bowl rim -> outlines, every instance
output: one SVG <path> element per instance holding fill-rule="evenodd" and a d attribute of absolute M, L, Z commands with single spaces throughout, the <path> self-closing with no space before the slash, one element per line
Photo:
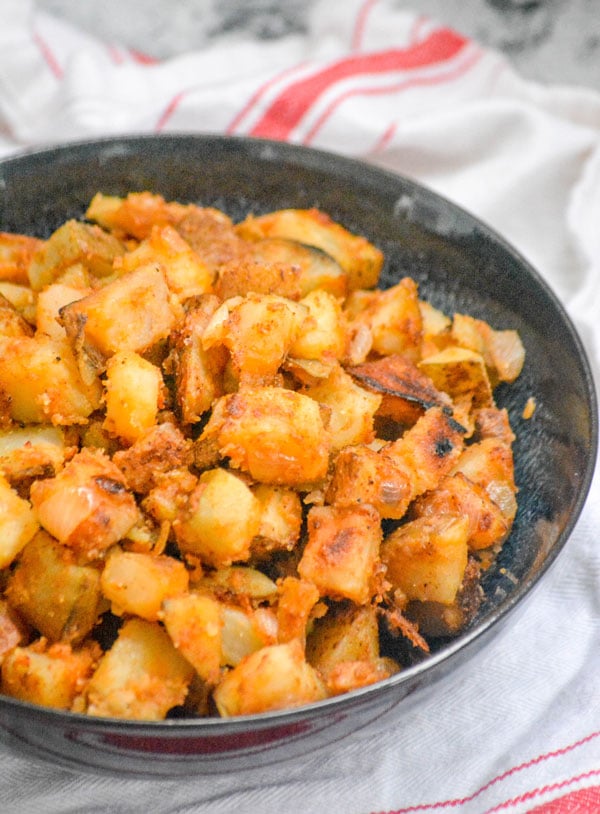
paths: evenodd
<path fill-rule="evenodd" d="M 262 729 L 292 724 L 322 713 L 343 714 L 359 702 L 386 691 L 399 690 L 424 673 L 432 673 L 459 655 L 468 651 L 508 617 L 532 593 L 563 551 L 578 521 L 587 501 L 598 461 L 599 435 L 598 393 L 587 350 L 573 320 L 551 285 L 511 242 L 475 214 L 417 180 L 359 157 L 353 157 L 323 149 L 269 139 L 213 133 L 174 132 L 153 134 L 132 132 L 28 147 L 0 158 L 0 201 L 4 190 L 3 172 L 6 167 L 16 167 L 29 161 L 58 158 L 72 152 L 126 147 L 130 150 L 149 144 L 226 145 L 256 152 L 264 162 L 283 158 L 310 170 L 319 169 L 349 182 L 358 173 L 368 175 L 372 183 L 379 179 L 389 184 L 400 184 L 438 205 L 445 206 L 471 223 L 505 253 L 511 256 L 542 291 L 562 320 L 576 351 L 585 387 L 585 400 L 590 410 L 590 443 L 587 457 L 568 519 L 534 574 L 523 580 L 486 616 L 422 660 L 379 682 L 302 706 L 228 718 L 214 717 L 182 717 L 153 721 L 94 716 L 42 706 L 0 694 L 0 706 L 74 724 L 83 724 L 91 731 L 123 729 L 132 734 L 187 734 L 196 729 L 215 735 L 226 729 L 230 733 L 249 728 Z"/>

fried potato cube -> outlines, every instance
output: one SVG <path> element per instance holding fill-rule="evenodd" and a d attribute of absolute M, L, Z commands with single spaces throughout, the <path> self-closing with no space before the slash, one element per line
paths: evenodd
<path fill-rule="evenodd" d="M 23 549 L 8 583 L 6 597 L 10 603 L 29 624 L 52 642 L 61 641 L 73 642 L 82 640 L 91 630 L 97 619 L 100 597 L 100 574 L 97 568 L 89 565 L 80 565 L 74 559 L 72 551 L 54 540 L 49 534 L 41 529 Z"/>
<path fill-rule="evenodd" d="M 265 484 L 258 484 L 250 488 L 260 504 L 259 512 L 260 516 L 259 528 L 256 536 L 252 542 L 252 553 L 257 554 L 263 554 L 278 550 L 291 550 L 299 540 L 302 525 L 303 511 L 301 499 L 297 492 L 291 489 Z"/>
<path fill-rule="evenodd" d="M 49 477 L 55 475 L 63 465 L 67 451 L 67 443 L 64 428 L 47 425 L 36 425 L 16 426 L 0 431 L 0 470 L 12 485 L 34 477 Z"/>
<path fill-rule="evenodd" d="M 168 633 L 176 648 L 193 666 L 200 677 L 209 684 L 217 684 L 220 674 L 222 647 L 222 633 L 223 623 L 220 603 L 210 596 L 195 592 L 191 592 L 164 600 L 162 618 Z"/>
<path fill-rule="evenodd" d="M 306 315 L 299 314 L 301 321 L 297 334 L 292 343 L 289 352 L 292 357 L 303 359 L 341 359 L 345 353 L 347 341 L 345 325 L 340 304 L 336 298 L 328 292 L 320 290 L 314 290 L 305 296 L 299 303 L 307 309 Z"/>
<path fill-rule="evenodd" d="M 305 661 L 302 647 L 298 639 L 287 643 L 268 646 L 246 657 L 224 677 L 214 692 L 214 699 L 221 717 L 227 717 L 264 712 L 271 710 L 288 709 L 320 700 L 325 697 L 325 689 L 315 670 Z"/>
<path fill-rule="evenodd" d="M 97 193 L 90 202 L 86 214 L 86 218 L 99 224 L 119 237 L 134 237 L 140 240 L 148 238 L 155 226 L 161 227 L 178 223 L 186 214 L 188 207 L 180 203 L 174 202 L 166 202 L 162 196 L 147 191 L 130 193 L 124 198 Z"/>
<path fill-rule="evenodd" d="M 87 713 L 93 716 L 104 716 L 136 720 L 163 720 L 170 709 L 184 702 L 194 672 L 193 667 L 175 647 L 166 631 L 157 623 L 135 618 L 124 623 L 114 644 L 102 657 L 87 687 L 88 708 Z"/>
<path fill-rule="evenodd" d="M 103 360 L 119 351 L 133 351 L 141 353 L 167 337 L 175 324 L 177 315 L 163 272 L 157 266 L 143 266 L 111 282 L 87 296 L 60 309 L 60 319 L 76 351 L 87 355 L 95 361 L 99 370 L 103 369 Z"/>
<path fill-rule="evenodd" d="M 40 526 L 29 502 L 17 494 L 4 477 L 0 474 L 0 569 L 6 568 L 33 537 Z"/>
<path fill-rule="evenodd" d="M 10 300 L 0 293 L 0 336 L 10 337 L 33 336 L 33 328 L 24 318 Z"/>
<path fill-rule="evenodd" d="M 36 324 L 37 332 L 46 335 L 55 340 L 62 341 L 66 340 L 66 332 L 59 320 L 61 308 L 90 294 L 92 289 L 84 287 L 78 287 L 61 282 L 56 282 L 47 286 L 37 295 L 36 306 Z"/>
<path fill-rule="evenodd" d="M 30 285 L 27 271 L 32 258 L 35 253 L 44 242 L 38 238 L 15 233 L 0 232 L 0 280 L 22 285 Z"/>
<path fill-rule="evenodd" d="M 483 357 L 476 352 L 466 349 L 453 346 L 444 349 L 420 361 L 419 367 L 432 381 L 437 388 L 446 393 L 453 399 L 458 399 L 462 396 L 471 396 L 474 408 L 491 406 L 493 402 L 492 390 Z"/>
<path fill-rule="evenodd" d="M 2 674 L 1 689 L 3 693 L 23 701 L 57 709 L 68 710 L 72 708 L 76 697 L 80 694 L 93 670 L 94 662 L 94 647 L 84 647 L 75 650 L 67 643 L 55 644 L 45 647 L 43 641 L 25 647 L 17 647 L 7 655 L 2 666 Z"/>
<path fill-rule="evenodd" d="M 327 424 L 333 450 L 340 450 L 346 446 L 372 442 L 374 435 L 374 417 L 380 407 L 382 398 L 380 394 L 370 392 L 355 382 L 353 378 L 337 364 L 328 378 L 313 386 L 305 388 L 302 392 L 319 403 L 327 406 L 330 412 Z"/>
<path fill-rule="evenodd" d="M 397 462 L 365 445 L 359 445 L 343 448 L 335 458 L 333 474 L 325 494 L 326 501 L 337 506 L 351 506 L 359 504 L 368 504 L 376 508 L 382 518 L 389 519 L 399 519 L 404 516 L 413 497 L 413 475 L 409 468 L 401 462 Z"/>
<path fill-rule="evenodd" d="M 197 477 L 186 467 L 181 467 L 164 472 L 158 472 L 153 480 L 153 484 L 142 502 L 143 509 L 155 520 L 159 523 L 172 523 L 178 515 L 186 506 L 189 496 L 197 485 Z M 131 488 L 135 491 L 146 491 L 146 481 L 138 489 L 135 483 L 131 483 Z M 124 466 L 124 473 L 128 483 L 130 483 L 130 477 L 128 471 Z M 118 460 L 119 465 L 123 466 L 122 461 Z"/>
<path fill-rule="evenodd" d="M 179 546 L 184 553 L 198 555 L 204 561 L 216 567 L 227 566 L 234 562 L 247 560 L 250 554 L 251 542 L 258 532 L 260 524 L 260 503 L 246 484 L 232 472 L 222 468 L 216 468 L 202 473 L 197 486 L 190 495 L 187 507 L 174 521 L 173 526 Z"/>
<path fill-rule="evenodd" d="M 386 577 L 395 589 L 400 589 L 409 600 L 433 601 L 450 604 L 454 601 L 462 583 L 468 559 L 468 546 L 469 522 L 467 517 L 440 515 L 433 517 L 422 517 L 404 524 L 390 534 L 381 545 L 381 558 L 386 567 Z"/>
<path fill-rule="evenodd" d="M 141 266 L 158 265 L 162 268 L 168 287 L 181 301 L 210 291 L 212 287 L 213 272 L 201 259 L 191 247 L 171 225 L 153 227 L 149 237 L 140 243 L 136 248 L 120 257 L 115 263 L 115 269 L 119 274 L 131 272 Z"/>
<path fill-rule="evenodd" d="M 305 310 L 289 300 L 275 295 L 251 295 L 226 301 L 213 315 L 202 336 L 202 346 L 206 350 L 223 345 L 230 353 L 232 367 L 240 382 L 269 381 L 274 377 L 286 356 L 300 328 Z"/>
<path fill-rule="evenodd" d="M 396 285 L 386 290 L 370 291 L 359 291 L 350 295 L 345 305 L 345 310 L 352 325 L 364 325 L 372 334 L 372 350 L 381 355 L 401 354 L 414 361 L 420 360 L 423 334 L 422 319 L 416 283 L 410 277 L 405 277 Z"/>
<path fill-rule="evenodd" d="M 515 516 L 517 507 L 515 495 L 516 489 L 514 478 L 514 464 L 512 450 L 509 444 L 498 438 L 490 437 L 484 439 L 465 448 L 452 470 L 452 474 L 461 473 L 471 481 L 482 486 L 492 501 L 497 504 L 506 520 L 511 523 Z"/>
<path fill-rule="evenodd" d="M 86 423 L 88 416 L 100 406 L 101 388 L 99 382 L 95 381 L 87 385 L 83 383 L 70 347 L 64 343 L 55 342 L 50 338 L 38 335 L 34 337 L 24 337 L 0 338 L 0 354 L 2 361 L 0 368 L 0 389 L 10 400 L 9 408 L 12 419 L 22 423 L 48 423 L 65 425 Z"/>
<path fill-rule="evenodd" d="M 525 362 L 525 351 L 517 330 L 494 330 L 487 322 L 462 314 L 455 314 L 452 322 L 451 335 L 455 342 L 460 346 L 474 351 L 482 355 L 489 370 L 493 386 L 502 381 L 513 382 L 519 375 Z"/>
<path fill-rule="evenodd" d="M 202 339 L 204 332 L 219 304 L 218 298 L 208 295 L 201 299 L 198 305 L 187 312 L 182 323 L 171 333 L 169 361 L 175 380 L 175 395 L 181 420 L 187 424 L 198 422 L 204 413 L 209 410 L 214 400 L 224 394 L 223 381 L 223 371 L 228 358 L 225 346 L 213 347 L 209 349 L 204 348 Z"/>
<path fill-rule="evenodd" d="M 110 276 L 113 272 L 113 260 L 124 252 L 124 247 L 121 241 L 98 226 L 74 220 L 69 220 L 58 228 L 35 252 L 28 267 L 29 282 L 33 290 L 39 291 L 52 282 L 67 268 L 77 263 L 81 263 L 95 276 L 99 278 Z"/>
<path fill-rule="evenodd" d="M 227 604 L 221 602 L 221 618 L 222 622 L 221 645 L 221 666 L 237 666 L 244 658 L 266 646 L 275 643 L 274 636 L 266 631 L 259 614 L 266 609 L 251 610 Z"/>
<path fill-rule="evenodd" d="M 340 663 L 360 661 L 364 662 L 375 661 L 380 656 L 379 641 L 379 628 L 376 609 L 371 605 L 363 606 L 342 606 L 329 610 L 326 615 L 315 621 L 306 643 L 306 658 L 322 674 L 326 676 Z"/>
<path fill-rule="evenodd" d="M 6 655 L 17 646 L 21 644 L 27 643 L 30 633 L 29 627 L 12 606 L 4 599 L 0 599 L 0 666 Z"/>
<path fill-rule="evenodd" d="M 164 406 L 164 383 L 161 370 L 134 351 L 122 351 L 116 353 L 108 359 L 106 368 L 105 391 L 104 399 L 106 408 L 106 414 L 103 426 L 107 431 L 129 444 L 136 441 L 156 424 L 158 410 Z"/>
<path fill-rule="evenodd" d="M 192 442 L 186 438 L 174 423 L 167 421 L 152 427 L 144 433 L 127 449 L 115 451 L 112 461 L 118 466 L 124 477 L 127 487 L 137 493 L 146 494 L 156 485 L 159 477 L 172 470 L 189 466 L 192 462 Z"/>
<path fill-rule="evenodd" d="M 9 301 L 22 317 L 31 325 L 35 325 L 36 306 L 37 294 L 31 290 L 28 284 L 24 285 L 8 282 L 0 281 L 0 293 L 5 299 Z"/>
<path fill-rule="evenodd" d="M 113 613 L 117 615 L 134 615 L 149 621 L 158 621 L 163 601 L 167 599 L 185 593 L 189 584 L 189 576 L 184 564 L 170 556 L 149 554 L 127 551 L 116 548 L 112 550 L 108 556 L 101 575 L 101 587 L 104 597 L 110 601 Z"/>
<path fill-rule="evenodd" d="M 278 641 L 282 643 L 298 638 L 304 645 L 306 639 L 307 625 L 312 611 L 319 599 L 319 590 L 313 583 L 296 577 L 288 576 L 282 580 L 278 586 L 279 594 L 277 605 Z"/>
<path fill-rule="evenodd" d="M 378 558 L 382 534 L 379 514 L 371 505 L 360 505 L 355 507 L 315 506 L 309 511 L 307 521 L 308 540 L 298 566 L 298 572 L 302 578 L 315 584 L 322 595 L 336 599 L 347 598 L 358 604 L 368 603 L 373 591 L 373 579 Z"/>
<path fill-rule="evenodd" d="M 318 403 L 307 396 L 282 388 L 266 387 L 246 390 L 223 397 L 217 402 L 201 436 L 205 440 L 215 438 L 222 457 L 228 457 L 232 466 L 249 473 L 256 480 L 264 483 L 295 486 L 320 482 L 326 475 L 329 461 L 330 439 L 324 426 Z"/>
<path fill-rule="evenodd" d="M 383 254 L 364 237 L 355 235 L 333 220 L 326 214 L 316 209 L 284 209 L 257 217 L 250 215 L 236 227 L 237 233 L 244 239 L 253 241 L 276 237 L 288 239 L 320 249 L 335 259 L 348 276 L 349 289 L 372 288 L 377 284 L 383 263 Z"/>
<path fill-rule="evenodd" d="M 100 451 L 83 449 L 53 478 L 37 481 L 32 485 L 30 495 L 36 516 L 42 526 L 61 542 L 82 556 L 91 559 L 102 556 L 109 547 L 120 540 L 138 520 L 140 515 L 133 496 L 125 487 L 122 474 L 116 465 Z"/>

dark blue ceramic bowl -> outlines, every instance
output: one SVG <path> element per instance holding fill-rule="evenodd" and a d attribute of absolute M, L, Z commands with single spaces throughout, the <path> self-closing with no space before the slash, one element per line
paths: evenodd
<path fill-rule="evenodd" d="M 18 748 L 75 769 L 158 776 L 228 772 L 281 762 L 345 738 L 399 704 L 411 704 L 407 697 L 472 658 L 494 636 L 551 566 L 566 543 L 583 506 L 593 474 L 598 434 L 598 414 L 592 377 L 582 344 L 563 307 L 539 275 L 501 238 L 471 215 L 409 180 L 339 156 L 274 142 L 205 136 L 152 136 L 100 140 L 33 152 L 0 162 L 0 229 L 46 236 L 69 217 L 82 215 L 94 193 L 119 194 L 149 189 L 169 199 L 218 206 L 237 220 L 249 212 L 260 213 L 284 207 L 319 207 L 350 229 L 365 235 L 385 252 L 386 261 L 381 285 L 388 286 L 407 274 L 417 279 L 421 295 L 446 312 L 462 311 L 520 333 L 527 352 L 525 369 L 516 384 L 498 392 L 498 403 L 508 409 L 517 438 L 514 449 L 520 505 L 514 526 L 497 562 L 484 576 L 485 600 L 473 624 L 454 641 L 439 643 L 427 659 L 376 685 L 300 709 L 233 719 L 180 719 L 143 723 L 94 718 L 54 711 L 0 696 L 0 736 Z M 538 407 L 531 421 L 521 417 L 528 396 L 534 396 Z"/>

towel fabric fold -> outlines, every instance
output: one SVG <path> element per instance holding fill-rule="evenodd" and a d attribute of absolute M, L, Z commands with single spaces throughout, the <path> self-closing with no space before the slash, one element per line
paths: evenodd
<path fill-rule="evenodd" d="M 588 350 L 595 377 L 600 373 L 600 95 L 575 87 L 544 86 L 524 81 L 500 55 L 427 18 L 398 9 L 394 0 L 348 0 L 342 5 L 316 0 L 307 12 L 307 32 L 265 42 L 244 35 L 220 36 L 198 50 L 157 62 L 117 44 L 106 43 L 40 11 L 27 0 L 4 0 L 0 44 L 0 156 L 51 143 L 112 134 L 146 132 L 212 132 L 282 139 L 361 158 L 424 183 L 490 223 L 534 264 L 565 304 Z M 32 761 L 0 746 L 0 808 L 8 814 L 83 812 L 262 812 L 423 812 L 449 810 L 469 814 L 488 812 L 598 812 L 600 808 L 600 484 L 596 476 L 586 507 L 561 558 L 513 621 L 478 656 L 429 689 L 402 703 L 385 721 L 319 753 L 255 773 L 218 777 L 150 781 L 79 774 Z"/>

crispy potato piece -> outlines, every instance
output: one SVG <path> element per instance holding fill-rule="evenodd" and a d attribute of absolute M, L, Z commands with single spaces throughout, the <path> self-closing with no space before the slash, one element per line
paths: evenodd
<path fill-rule="evenodd" d="M 124 253 L 124 246 L 120 240 L 97 226 L 74 220 L 69 220 L 58 228 L 49 239 L 41 244 L 34 254 L 28 268 L 28 275 L 31 288 L 35 291 L 39 291 L 52 282 L 68 267 L 78 263 L 84 265 L 94 277 L 103 278 L 112 275 L 114 259 Z"/>
<path fill-rule="evenodd" d="M 184 467 L 177 467 L 165 472 L 152 473 L 152 464 L 148 473 L 154 484 L 142 501 L 142 505 L 145 511 L 159 523 L 167 522 L 171 523 L 180 514 L 187 504 L 189 496 L 197 485 L 197 477 Z M 133 480 L 130 487 L 136 491 L 144 492 L 149 481 L 145 477 L 143 483 L 138 486 Z M 128 483 L 130 476 L 127 464 L 118 457 L 118 464 L 123 467 L 124 473 Z M 135 459 L 132 459 L 132 470 L 135 470 Z M 134 448 L 130 448 L 129 452 L 133 452 Z M 148 461 L 151 464 L 152 458 Z"/>
<path fill-rule="evenodd" d="M 148 554 L 126 551 L 116 548 L 109 553 L 101 575 L 101 585 L 102 593 L 111 604 L 112 612 L 118 615 L 134 615 L 149 621 L 158 621 L 162 605 L 166 599 L 180 595 L 187 591 L 189 583 L 189 576 L 183 563 L 169 556 Z"/>
<path fill-rule="evenodd" d="M 302 504 L 298 493 L 291 489 L 265 484 L 258 484 L 250 488 L 260 504 L 259 512 L 260 516 L 259 529 L 251 545 L 252 553 L 259 556 L 278 550 L 292 550 L 300 538 L 303 517 Z"/>
<path fill-rule="evenodd" d="M 371 605 L 355 606 L 343 605 L 330 609 L 326 615 L 315 621 L 306 643 L 306 658 L 323 676 L 328 676 L 337 665 L 345 663 L 364 662 L 374 662 L 380 656 L 379 639 L 379 627 L 376 609 Z"/>
<path fill-rule="evenodd" d="M 0 666 L 6 655 L 17 646 L 28 642 L 30 635 L 30 628 L 12 606 L 4 599 L 0 599 Z"/>
<path fill-rule="evenodd" d="M 236 666 L 249 655 L 258 651 L 264 647 L 275 643 L 274 637 L 264 624 L 264 615 L 260 615 L 261 609 L 253 611 L 221 602 L 222 635 L 221 640 L 222 649 L 221 654 L 221 666 Z"/>
<path fill-rule="evenodd" d="M 304 643 L 306 639 L 307 627 L 311 613 L 319 598 L 319 589 L 311 582 L 290 576 L 283 579 L 278 586 L 279 594 L 277 606 L 278 641 L 282 643 L 297 639 Z"/>
<path fill-rule="evenodd" d="M 184 553 L 198 555 L 206 562 L 216 567 L 227 566 L 234 562 L 246 561 L 250 554 L 250 546 L 260 527 L 260 503 L 246 484 L 234 474 L 222 468 L 217 468 L 202 473 L 197 486 L 191 494 L 186 509 L 174 520 L 173 525 L 179 546 Z"/>
<path fill-rule="evenodd" d="M 455 347 L 448 347 L 432 356 L 421 360 L 419 367 L 432 381 L 437 388 L 455 399 L 468 395 L 472 396 L 473 408 L 492 406 L 493 402 L 492 390 L 483 357 L 479 354 L 471 350 Z"/>
<path fill-rule="evenodd" d="M 305 388 L 302 392 L 319 403 L 327 406 L 330 411 L 327 423 L 327 429 L 330 434 L 332 450 L 340 450 L 347 446 L 372 442 L 374 437 L 373 420 L 381 404 L 381 395 L 370 392 L 355 382 L 353 378 L 336 364 L 328 378 L 311 387 Z"/>
<path fill-rule="evenodd" d="M 169 710 L 183 702 L 194 671 L 192 666 L 177 650 L 166 631 L 157 623 L 139 619 L 130 619 L 123 625 L 115 642 L 102 658 L 87 687 L 87 714 L 94 716 L 103 716 L 141 720 L 162 720 Z"/>
<path fill-rule="evenodd" d="M 253 567 L 237 565 L 219 568 L 209 573 L 197 583 L 197 587 L 212 590 L 218 593 L 225 592 L 239 598 L 247 599 L 253 602 L 274 599 L 277 594 L 277 585 L 263 572 Z"/>
<path fill-rule="evenodd" d="M 226 396 L 216 402 L 209 420 L 200 439 L 215 438 L 221 455 L 228 458 L 232 466 L 247 472 L 256 480 L 264 483 L 292 486 L 296 487 L 321 481 L 327 473 L 330 447 L 330 438 L 323 424 L 318 403 L 307 396 L 281 388 L 267 387 L 247 390 Z"/>
<path fill-rule="evenodd" d="M 358 291 L 350 295 L 345 305 L 345 310 L 355 329 L 361 325 L 368 329 L 372 337 L 372 350 L 380 355 L 401 354 L 414 361 L 420 360 L 423 334 L 422 319 L 418 296 L 418 287 L 412 278 L 405 277 L 397 284 L 389 289 L 376 291 Z"/>
<path fill-rule="evenodd" d="M 214 691 L 214 699 L 221 717 L 229 717 L 294 707 L 323 699 L 326 693 L 322 683 L 314 669 L 305 661 L 302 647 L 298 639 L 286 643 L 264 647 L 259 651 L 248 656 L 226 675 Z"/>
<path fill-rule="evenodd" d="M 130 193 L 124 198 L 106 195 L 99 193 L 94 196 L 87 209 L 86 216 L 88 220 L 94 221 L 120 238 L 134 237 L 140 240 L 148 238 L 155 226 L 175 225 L 185 216 L 189 208 L 181 203 L 173 202 L 167 203 L 162 196 L 144 191 Z"/>
<path fill-rule="evenodd" d="M 63 643 L 45 646 L 45 641 L 41 640 L 29 646 L 17 647 L 6 656 L 3 662 L 1 688 L 3 693 L 27 702 L 64 710 L 72 710 L 76 697 L 80 694 L 92 673 L 97 652 L 94 646 L 85 646 L 74 650 L 69 644 Z"/>
<path fill-rule="evenodd" d="M 216 684 L 220 676 L 222 645 L 222 633 L 223 623 L 220 603 L 212 597 L 193 592 L 174 597 L 164 600 L 162 616 L 166 629 L 177 650 L 190 662 L 200 677 L 210 685 Z"/>
<path fill-rule="evenodd" d="M 163 271 L 168 288 L 182 301 L 212 291 L 213 272 L 201 259 L 191 247 L 171 225 L 154 226 L 149 236 L 134 249 L 116 260 L 114 266 L 117 273 L 121 274 L 130 272 L 142 266 L 159 265 Z"/>
<path fill-rule="evenodd" d="M 22 285 L 9 282 L 0 281 L 0 293 L 5 299 L 9 301 L 18 312 L 31 326 L 35 325 L 36 306 L 37 294 L 27 285 Z"/>
<path fill-rule="evenodd" d="M 255 241 L 267 238 L 282 238 L 294 240 L 300 243 L 320 249 L 335 259 L 348 276 L 349 289 L 370 288 L 376 285 L 383 263 L 383 256 L 380 250 L 363 237 L 352 234 L 340 224 L 335 222 L 326 214 L 316 209 L 285 209 L 257 217 L 250 215 L 236 227 L 237 234 L 246 240 Z"/>
<path fill-rule="evenodd" d="M 181 420 L 187 424 L 195 423 L 209 410 L 214 400 L 224 394 L 223 381 L 223 372 L 227 359 L 227 351 L 224 346 L 205 349 L 202 339 L 204 332 L 219 304 L 218 298 L 208 295 L 203 297 L 187 312 L 183 321 L 170 335 L 170 351 L 169 360 L 175 380 L 175 395 Z"/>
<path fill-rule="evenodd" d="M 8 481 L 0 474 L 0 569 L 8 567 L 19 553 L 33 537 L 40 527 L 29 502 L 18 495 L 11 487 Z"/>
<path fill-rule="evenodd" d="M 387 569 L 386 577 L 395 589 L 400 589 L 409 600 L 431 601 L 450 604 L 454 601 L 463 580 L 468 558 L 468 546 L 469 522 L 467 517 L 438 515 L 418 518 L 403 525 L 388 535 L 381 547 L 381 558 Z"/>
<path fill-rule="evenodd" d="M 290 356 L 300 359 L 314 359 L 325 361 L 332 359 L 339 360 L 344 356 L 347 344 L 346 327 L 339 301 L 327 291 L 315 290 L 310 292 L 299 303 L 307 309 L 306 315 L 300 314 L 301 322 L 299 328 L 290 348 Z"/>
<path fill-rule="evenodd" d="M 0 280 L 22 285 L 28 285 L 29 281 L 28 274 L 28 268 L 34 254 L 41 247 L 44 242 L 38 238 L 15 233 L 0 232 Z"/>
<path fill-rule="evenodd" d="M 482 355 L 489 370 L 493 387 L 500 381 L 512 382 L 518 377 L 523 367 L 525 356 L 524 348 L 517 331 L 513 330 L 495 331 L 487 322 L 462 314 L 454 314 L 451 331 L 452 337 L 459 346 L 472 350 Z"/>
<path fill-rule="evenodd" d="M 490 437 L 484 439 L 465 448 L 452 470 L 452 474 L 460 472 L 473 482 L 482 486 L 491 499 L 498 505 L 507 522 L 512 523 L 516 513 L 516 488 L 514 480 L 514 467 L 512 451 L 509 445 L 497 438 Z"/>
<path fill-rule="evenodd" d="M 127 487 L 136 493 L 147 494 L 156 484 L 160 476 L 174 469 L 180 469 L 192 463 L 192 442 L 186 438 L 173 422 L 165 422 L 151 428 L 142 435 L 129 448 L 115 452 L 112 461 L 118 466 L 124 477 Z"/>
<path fill-rule="evenodd" d="M 67 337 L 65 329 L 60 322 L 60 309 L 74 301 L 81 299 L 91 293 L 91 288 L 76 287 L 62 282 L 56 282 L 49 285 L 38 293 L 36 304 L 36 328 L 38 333 L 44 334 L 55 340 L 64 341 Z"/>
<path fill-rule="evenodd" d="M 477 411 L 475 418 L 475 428 L 478 439 L 482 440 L 489 437 L 496 438 L 505 444 L 511 446 L 515 439 L 510 423 L 508 412 L 505 408 L 500 409 L 495 407 L 491 408 L 483 408 Z"/>
<path fill-rule="evenodd" d="M 84 384 L 69 344 L 61 343 L 43 335 L 32 337 L 0 337 L 0 356 L 2 360 L 0 367 L 0 389 L 9 400 L 9 412 L 13 420 L 26 424 L 47 422 L 58 425 L 85 424 L 91 413 L 100 406 L 101 387 L 97 379 Z"/>
<path fill-rule="evenodd" d="M 366 604 L 372 596 L 375 570 L 378 559 L 382 534 L 379 514 L 371 505 L 350 507 L 315 506 L 310 509 L 307 520 L 308 540 L 298 567 L 298 572 L 302 578 L 315 584 L 322 595 L 336 599 L 347 598 L 359 604 Z"/>
<path fill-rule="evenodd" d="M 430 377 L 423 372 L 417 365 L 404 356 L 397 354 L 393 354 L 376 360 L 371 360 L 349 368 L 349 374 L 369 390 L 381 394 L 381 403 L 377 414 L 389 418 L 401 424 L 412 425 L 429 408 L 435 406 L 450 406 L 451 402 L 448 396 L 436 387 Z"/>
<path fill-rule="evenodd" d="M 398 672 L 400 667 L 393 659 L 387 657 L 376 659 L 372 661 L 365 661 L 343 662 L 336 665 L 327 676 L 326 686 L 329 694 L 334 695 L 346 693 L 356 689 L 370 685 L 385 679 Z"/>
<path fill-rule="evenodd" d="M 53 478 L 37 481 L 31 486 L 31 501 L 40 524 L 63 544 L 71 548 L 81 556 L 90 560 L 103 555 L 110 546 L 119 541 L 138 520 L 140 515 L 132 494 L 126 489 L 121 472 L 103 452 L 83 449 Z"/>
<path fill-rule="evenodd" d="M 232 221 L 224 212 L 210 207 L 189 206 L 183 218 L 176 225 L 176 229 L 209 268 L 216 272 L 226 263 L 243 261 L 251 256 L 251 247 L 236 234 Z"/>
<path fill-rule="evenodd" d="M 81 565 L 75 561 L 71 550 L 61 545 L 42 529 L 31 540 L 22 551 L 15 570 L 10 577 L 6 593 L 7 600 L 29 624 L 52 642 L 60 641 L 73 642 L 81 641 L 89 634 L 98 617 L 100 598 L 100 572 L 95 566 Z"/>
<path fill-rule="evenodd" d="M 165 386 L 160 369 L 134 351 L 122 351 L 116 353 L 107 360 L 104 399 L 106 412 L 103 427 L 109 432 L 128 444 L 134 443 L 155 426 L 159 410 L 164 406 L 164 394 Z"/>
<path fill-rule="evenodd" d="M 230 353 L 231 365 L 240 384 L 247 384 L 267 382 L 273 379 L 286 356 L 302 325 L 305 309 L 290 301 L 278 296 L 249 294 L 245 297 L 226 301 L 212 316 L 202 335 L 202 347 L 206 350 L 223 345 Z"/>
<path fill-rule="evenodd" d="M 156 266 L 144 266 L 111 282 L 91 294 L 60 309 L 60 319 L 78 356 L 83 375 L 87 374 L 89 366 L 96 372 L 103 370 L 106 358 L 119 351 L 132 351 L 143 353 L 168 336 L 176 321 L 177 315 L 162 271 Z"/>
<path fill-rule="evenodd" d="M 15 307 L 10 300 L 0 293 L 0 336 L 12 337 L 29 336 L 33 336 L 33 329 Z"/>
<path fill-rule="evenodd" d="M 254 251 L 247 256 L 231 260 L 219 266 L 213 289 L 215 294 L 222 300 L 250 294 L 274 294 L 295 301 L 299 300 L 304 293 L 301 284 L 301 271 L 299 267 L 290 263 L 280 262 L 261 257 L 259 252 Z"/>

